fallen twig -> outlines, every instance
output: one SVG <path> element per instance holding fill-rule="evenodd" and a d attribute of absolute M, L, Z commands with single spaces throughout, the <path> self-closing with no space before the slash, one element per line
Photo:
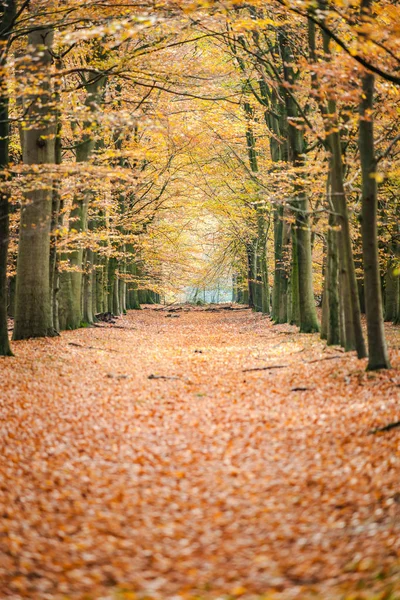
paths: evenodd
<path fill-rule="evenodd" d="M 168 376 L 151 374 L 151 375 L 148 376 L 148 379 L 153 380 L 157 379 L 170 380 L 177 380 L 181 378 L 174 376 Z"/>
<path fill-rule="evenodd" d="M 166 311 L 172 306 L 176 305 L 178 303 L 175 301 L 173 302 L 168 304 L 164 306 L 158 308 L 154 308 L 151 310 L 158 311 Z"/>
<path fill-rule="evenodd" d="M 120 325 L 115 325 L 112 323 L 108 324 L 111 326 L 106 325 L 102 325 L 97 323 L 95 323 L 90 326 L 90 327 L 94 327 L 98 328 L 109 329 L 107 330 L 114 329 L 133 330 L 137 330 L 137 328 L 135 327 L 127 327 Z"/>
<path fill-rule="evenodd" d="M 242 370 L 242 372 L 265 371 L 263 370 L 266 370 L 279 369 L 288 367 L 290 365 L 269 365 L 271 366 L 250 368 Z"/>
<path fill-rule="evenodd" d="M 97 347 L 91 346 L 84 346 L 84 345 L 73 342 L 69 342 L 68 345 L 69 345 L 82 348 L 85 349 L 90 349 L 99 350 L 107 352 L 114 352 L 118 353 L 119 351 L 114 349 Z"/>
<path fill-rule="evenodd" d="M 380 427 L 375 428 L 369 431 L 369 434 L 375 434 L 381 432 L 386 432 L 396 428 L 400 427 L 400 421 L 396 421 L 398 422 L 394 422 L 390 423 L 387 425 Z"/>
<path fill-rule="evenodd" d="M 203 308 L 204 312 L 214 312 L 233 311 L 240 311 L 249 310 L 249 307 L 243 307 L 223 306 L 211 307 Z"/>
<path fill-rule="evenodd" d="M 318 359 L 314 359 L 309 361 L 303 361 L 307 364 L 315 363 L 317 362 L 329 360 L 343 358 L 343 356 L 341 355 L 333 355 L 335 356 L 331 356 Z"/>

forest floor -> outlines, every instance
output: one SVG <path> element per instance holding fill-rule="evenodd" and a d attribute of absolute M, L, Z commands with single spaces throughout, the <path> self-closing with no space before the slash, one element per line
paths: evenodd
<path fill-rule="evenodd" d="M 384 372 L 365 373 L 365 362 L 336 348 L 329 348 L 315 335 L 300 335 L 289 325 L 274 326 L 268 319 L 245 310 L 167 312 L 147 309 L 119 318 L 117 324 L 64 333 L 58 338 L 13 343 L 15 358 L 0 359 L 0 563 L 1 599 L 198 599 L 221 598 L 308 599 L 400 599 L 400 428 L 373 434 L 370 430 L 400 419 L 400 329 L 387 327 L 394 369 Z"/>

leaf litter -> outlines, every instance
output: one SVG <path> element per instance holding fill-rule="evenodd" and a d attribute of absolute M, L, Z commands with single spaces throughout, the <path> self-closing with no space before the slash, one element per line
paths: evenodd
<path fill-rule="evenodd" d="M 178 321 L 165 321 L 161 311 L 135 311 L 120 319 L 118 330 L 113 325 L 64 333 L 60 338 L 15 342 L 15 358 L 1 359 L 0 582 L 2 599 L 216 599 L 238 597 L 252 599 L 400 599 L 400 429 L 380 430 L 400 420 L 399 329 L 388 326 L 393 370 L 368 374 L 352 352 L 338 356 L 338 349 L 327 349 L 316 335 L 300 336 L 289 325 L 274 326 L 269 320 L 248 311 L 184 311 Z M 285 368 L 260 370 L 255 360 L 261 355 L 269 365 L 285 364 Z"/>

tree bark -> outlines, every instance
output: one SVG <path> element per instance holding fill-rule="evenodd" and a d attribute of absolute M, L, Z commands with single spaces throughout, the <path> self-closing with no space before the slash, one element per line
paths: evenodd
<path fill-rule="evenodd" d="M 61 292 L 60 297 L 63 301 L 63 305 L 60 309 L 63 315 L 62 325 L 65 329 L 76 329 L 80 327 L 83 317 L 82 287 L 83 283 L 83 255 L 84 249 L 81 244 L 66 256 L 71 266 L 71 270 L 62 272 L 61 281 Z M 88 210 L 91 194 L 91 190 L 83 190 L 79 197 L 75 198 L 70 217 L 71 227 L 78 232 L 82 232 L 88 230 Z M 87 93 L 85 104 L 92 113 L 98 109 L 102 89 L 105 84 L 105 78 L 100 78 L 93 81 L 88 81 L 85 86 Z M 89 133 L 84 135 L 77 147 L 76 156 L 76 163 L 82 163 L 89 161 L 95 147 L 94 135 Z M 83 123 L 84 129 L 90 131 L 92 123 L 88 121 Z"/>
<path fill-rule="evenodd" d="M 309 200 L 302 183 L 298 181 L 294 184 L 295 192 L 295 198 L 292 203 L 295 220 L 297 243 L 297 256 L 299 303 L 299 325 L 301 333 L 311 333 L 319 331 L 319 327 L 313 291 L 312 265 L 311 233 L 309 219 Z M 305 148 L 304 137 L 304 131 L 298 125 L 299 115 L 298 108 L 291 93 L 285 90 L 285 94 L 289 148 L 289 157 L 294 167 L 300 169 L 304 167 L 304 152 Z M 281 31 L 279 36 L 283 62 L 284 78 L 288 86 L 293 86 L 295 75 L 291 65 L 293 58 L 285 36 Z"/>
<path fill-rule="evenodd" d="M 26 193 L 21 212 L 20 233 L 18 249 L 14 340 L 56 335 L 52 324 L 52 312 L 50 288 L 50 235 L 52 204 L 52 183 L 49 173 L 47 182 L 43 183 L 43 173 L 40 173 L 41 181 L 37 188 Z M 55 119 L 51 102 L 50 66 L 52 61 L 51 51 L 53 40 L 53 31 L 48 28 L 32 31 L 28 36 L 28 42 L 33 54 L 29 60 L 30 75 L 37 77 L 40 72 L 40 91 L 35 95 L 30 95 L 26 99 L 28 120 L 33 123 L 29 129 L 23 131 L 23 160 L 26 165 L 49 165 L 55 163 Z"/>
<path fill-rule="evenodd" d="M 330 214 L 327 247 L 327 283 L 328 305 L 328 314 L 327 341 L 327 345 L 336 345 L 340 344 L 340 320 L 339 291 L 338 268 L 338 233 L 334 228 L 336 221 L 334 215 Z"/>
<path fill-rule="evenodd" d="M 290 324 L 299 326 L 300 324 L 299 288 L 298 260 L 297 243 L 297 231 L 293 226 L 292 231 L 292 269 L 290 283 L 291 293 L 291 297 Z"/>
<path fill-rule="evenodd" d="M 93 305 L 93 293 L 94 287 L 93 282 L 94 278 L 93 263 L 93 251 L 87 247 L 84 254 L 84 263 L 83 286 L 83 323 L 88 326 L 94 322 Z"/>
<path fill-rule="evenodd" d="M 399 276 L 394 273 L 394 271 L 396 264 L 391 258 L 388 263 L 386 272 L 385 281 L 385 321 L 390 322 L 395 322 L 397 317 L 399 288 L 400 280 Z"/>
<path fill-rule="evenodd" d="M 250 242 L 246 245 L 247 257 L 248 283 L 248 304 L 250 308 L 255 309 L 255 279 L 254 242 Z"/>
<path fill-rule="evenodd" d="M 358 288 L 355 269 L 347 204 L 344 187 L 340 135 L 337 124 L 332 122 L 327 126 L 335 130 L 327 136 L 331 149 L 332 164 L 331 168 L 333 204 L 340 228 L 339 239 L 339 253 L 341 268 L 344 273 L 344 286 L 343 293 L 344 301 L 345 331 L 346 337 L 345 350 L 357 350 L 358 358 L 364 358 L 367 354 L 361 324 L 361 315 L 358 294 Z M 336 115 L 336 102 L 329 101 L 329 115 Z"/>
<path fill-rule="evenodd" d="M 59 323 L 58 296 L 60 281 L 59 264 L 60 256 L 57 247 L 57 230 L 61 224 L 61 210 L 63 206 L 59 191 L 60 185 L 58 181 L 53 183 L 52 198 L 51 232 L 50 243 L 50 289 L 52 313 L 52 326 L 58 332 L 60 328 Z M 58 81 L 55 85 L 54 101 L 55 105 L 56 132 L 55 143 L 55 163 L 60 166 L 62 162 L 62 147 L 60 111 L 61 98 L 60 93 L 60 84 Z M 56 67 L 57 71 L 61 71 L 61 61 L 56 59 Z"/>
<path fill-rule="evenodd" d="M 327 340 L 328 335 L 328 330 L 329 308 L 328 287 L 327 283 L 328 279 L 328 265 L 329 259 L 328 255 L 327 242 L 328 241 L 324 240 L 323 249 L 323 260 L 322 275 L 323 279 L 322 300 L 322 307 L 321 324 L 320 335 L 321 339 Z"/>
<path fill-rule="evenodd" d="M 278 206 L 274 212 L 274 257 L 275 269 L 274 278 L 273 301 L 273 318 L 275 323 L 286 323 L 288 320 L 288 278 L 287 259 L 286 254 L 290 240 L 290 229 L 284 221 L 284 206 Z"/>
<path fill-rule="evenodd" d="M 374 89 L 374 76 L 370 73 L 365 73 L 362 78 L 362 89 L 363 93 L 360 105 L 359 140 L 359 148 L 362 171 L 362 214 L 361 223 L 363 247 L 363 254 L 366 310 L 369 355 L 368 370 L 385 369 L 390 368 L 390 364 L 387 349 L 384 328 L 382 300 L 378 250 L 377 227 L 377 164 L 374 146 L 373 113 Z"/>
<path fill-rule="evenodd" d="M 6 9 L 3 3 L 0 7 L 0 111 L 0 171 L 5 171 L 9 165 L 9 101 L 5 69 L 7 53 L 7 44 L 11 31 L 16 12 L 16 1 L 10 0 Z M 8 333 L 7 310 L 7 301 L 8 297 L 7 288 L 7 265 L 9 234 L 9 194 L 4 190 L 0 190 L 0 356 L 12 356 L 12 352 L 10 346 Z M 0 184 L 5 180 L 5 176 L 0 177 Z"/>
<path fill-rule="evenodd" d="M 331 154 L 329 175 L 331 188 L 332 204 L 340 230 L 337 239 L 341 275 L 339 281 L 341 287 L 340 292 L 342 300 L 341 307 L 343 318 L 343 335 L 340 339 L 347 351 L 356 349 L 359 359 L 367 356 L 361 323 L 361 317 L 353 254 L 349 219 L 344 184 L 341 140 L 337 112 L 336 101 L 331 97 L 327 102 L 323 102 L 316 73 L 312 76 L 313 86 L 316 93 L 321 114 L 324 120 L 326 142 Z M 315 37 L 315 24 L 310 19 L 308 35 L 310 56 L 313 61 L 317 61 Z M 326 60 L 329 60 L 330 52 L 330 38 L 323 33 L 323 44 Z M 319 5 L 321 9 L 326 9 L 325 0 L 320 0 Z"/>

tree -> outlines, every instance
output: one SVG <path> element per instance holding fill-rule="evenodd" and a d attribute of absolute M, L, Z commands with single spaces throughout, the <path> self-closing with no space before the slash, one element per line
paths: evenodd
<path fill-rule="evenodd" d="M 55 161 L 55 124 L 51 77 L 52 51 L 54 32 L 52 28 L 37 28 L 28 34 L 28 53 L 25 60 L 23 75 L 27 89 L 23 102 L 28 125 L 23 126 L 23 138 L 22 143 L 23 159 L 28 171 L 34 174 L 36 165 L 46 165 L 47 171 L 45 181 L 34 178 L 32 189 L 25 191 L 21 215 L 17 270 L 14 340 L 56 335 L 52 323 L 52 315 L 49 262 L 50 256 L 50 237 L 52 198 L 52 178 L 50 170 Z M 39 170 L 40 176 L 44 178 L 44 172 Z"/>
<path fill-rule="evenodd" d="M 9 39 L 16 14 L 16 4 L 14 0 L 0 2 L 0 174 L 0 181 L 5 182 L 7 175 L 7 170 L 9 166 L 9 107 L 8 84 L 6 73 L 6 62 Z M 9 342 L 7 316 L 7 263 L 9 232 L 9 195 L 4 187 L 0 192 L 0 355 L 5 356 L 12 355 Z"/>
<path fill-rule="evenodd" d="M 363 255 L 365 286 L 365 297 L 368 333 L 369 358 L 368 369 L 372 370 L 390 367 L 385 338 L 384 327 L 378 252 L 377 227 L 377 163 L 374 145 L 373 110 L 375 77 L 371 72 L 365 72 L 362 77 L 362 97 L 360 103 L 359 146 L 362 174 L 362 206 L 361 223 L 363 246 Z M 361 0 L 362 17 L 368 18 L 371 8 L 371 0 Z"/>

